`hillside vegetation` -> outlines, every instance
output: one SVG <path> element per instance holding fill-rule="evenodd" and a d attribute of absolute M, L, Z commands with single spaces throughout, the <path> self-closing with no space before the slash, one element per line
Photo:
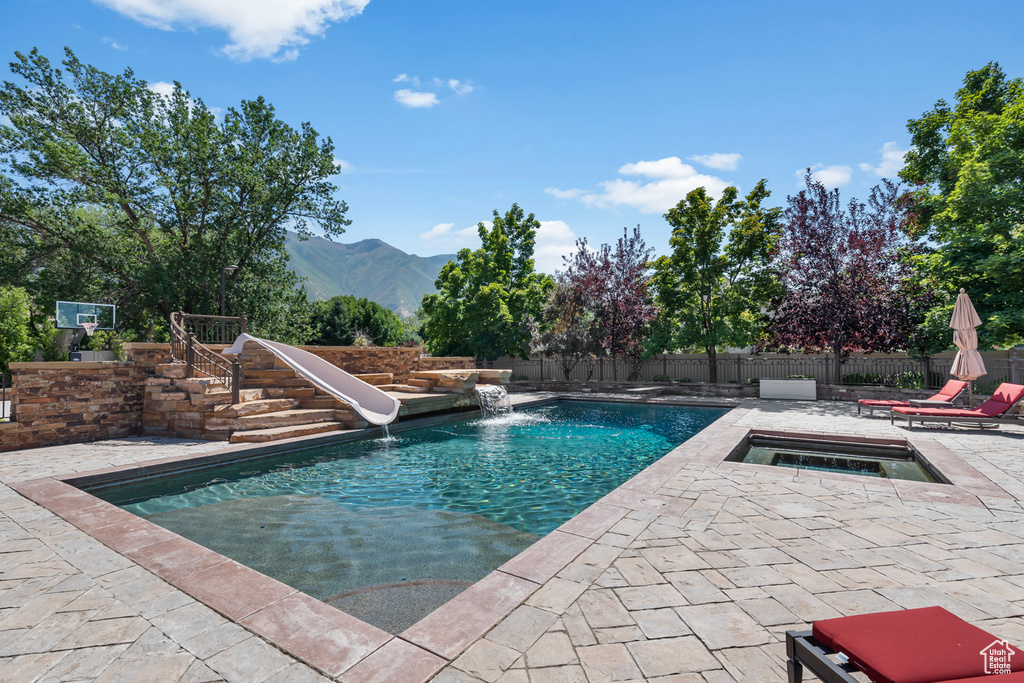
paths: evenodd
<path fill-rule="evenodd" d="M 415 311 L 424 295 L 436 292 L 434 284 L 440 270 L 455 255 L 442 255 L 422 257 L 406 253 L 378 239 L 370 239 L 350 244 L 339 243 L 316 237 L 301 242 L 294 233 L 288 233 L 286 244 L 291 266 L 295 273 L 308 279 L 307 288 L 311 299 L 324 300 L 343 294 L 375 301 L 401 315 L 409 315 Z"/>

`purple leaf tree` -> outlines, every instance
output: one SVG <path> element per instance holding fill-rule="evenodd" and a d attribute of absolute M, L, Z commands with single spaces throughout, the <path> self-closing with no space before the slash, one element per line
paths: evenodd
<path fill-rule="evenodd" d="M 629 380 L 636 379 L 643 360 L 649 355 L 644 343 L 656 314 L 649 288 L 649 261 L 653 252 L 644 242 L 637 226 L 630 235 L 627 229 L 614 246 L 603 244 L 596 250 L 589 249 L 585 238 L 577 241 L 577 252 L 570 258 L 566 258 L 565 280 L 579 291 L 594 313 L 595 345 L 610 357 L 624 356 L 630 364 Z"/>
<path fill-rule="evenodd" d="M 843 356 L 853 352 L 883 352 L 906 348 L 911 330 L 911 255 L 916 249 L 906 233 L 913 220 L 912 206 L 898 184 L 885 179 L 871 191 L 867 204 L 852 200 L 843 208 L 838 190 L 830 190 L 807 174 L 806 189 L 789 198 L 783 217 L 784 233 L 776 263 L 785 291 L 771 315 L 768 347 L 786 350 L 794 349 L 835 353 L 833 381 L 839 381 Z"/>

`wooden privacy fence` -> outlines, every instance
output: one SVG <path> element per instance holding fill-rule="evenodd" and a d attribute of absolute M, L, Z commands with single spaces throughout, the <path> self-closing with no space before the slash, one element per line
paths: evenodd
<path fill-rule="evenodd" d="M 835 377 L 835 356 L 766 356 L 739 354 L 720 354 L 717 361 L 717 383 L 745 383 L 753 379 L 782 379 L 795 375 L 812 377 L 822 384 L 832 384 L 931 389 L 940 387 L 948 380 L 952 357 L 929 358 L 919 361 L 908 358 L 876 357 L 850 358 L 843 361 L 839 378 Z M 706 357 L 659 355 L 642 362 L 637 380 L 645 382 L 663 380 L 705 383 L 709 382 L 709 363 Z M 489 366 L 511 367 L 513 375 L 533 381 L 566 380 L 561 359 L 555 358 L 507 359 L 496 361 Z M 974 381 L 975 391 L 986 394 L 1003 382 L 1021 383 L 1024 378 L 1024 360 L 1015 354 L 1008 358 L 985 358 L 988 374 Z M 632 365 L 627 360 L 606 358 L 595 361 L 592 365 L 580 361 L 572 370 L 568 379 L 574 381 L 624 381 L 629 378 Z"/>

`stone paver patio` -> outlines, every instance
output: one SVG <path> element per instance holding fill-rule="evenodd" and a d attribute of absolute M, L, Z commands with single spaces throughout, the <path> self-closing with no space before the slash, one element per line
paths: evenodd
<path fill-rule="evenodd" d="M 976 469 L 974 493 L 930 498 L 917 489 L 881 480 L 840 478 L 726 463 L 714 437 L 691 449 L 687 458 L 660 462 L 591 509 L 606 522 L 600 534 L 586 534 L 586 520 L 563 527 L 561 541 L 572 546 L 571 561 L 554 576 L 531 583 L 525 601 L 436 675 L 434 681 L 499 681 L 506 683 L 651 680 L 680 683 L 785 680 L 784 632 L 818 619 L 863 612 L 938 604 L 1014 644 L 1024 642 L 1024 429 L 1003 427 L 999 430 L 917 429 Z M 9 485 L 44 477 L 215 450 L 220 444 L 162 439 L 129 439 L 0 454 L 0 681 L 325 681 L 317 672 L 14 491 Z M 908 432 L 881 417 L 858 417 L 851 403 L 749 402 L 718 422 L 718 431 L 757 428 L 871 436 L 906 436 Z M 417 672 L 390 671 L 378 656 L 339 674 L 342 681 L 398 681 L 416 679 Z M 543 567 L 511 561 L 510 576 L 544 576 Z M 395 639 L 384 647 L 400 650 L 406 641 Z"/>

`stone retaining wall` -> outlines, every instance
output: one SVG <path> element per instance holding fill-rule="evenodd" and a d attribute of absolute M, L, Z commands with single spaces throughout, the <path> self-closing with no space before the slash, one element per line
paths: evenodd
<path fill-rule="evenodd" d="M 458 370 L 466 369 L 471 370 L 477 367 L 476 359 L 473 357 L 442 357 L 420 356 L 415 369 L 418 371 L 428 371 L 453 369 Z"/>
<path fill-rule="evenodd" d="M 114 438 L 141 434 L 145 372 L 133 362 L 67 362 L 63 363 L 11 363 L 14 389 L 12 400 L 12 422 L 0 423 L 0 451 Z"/>

